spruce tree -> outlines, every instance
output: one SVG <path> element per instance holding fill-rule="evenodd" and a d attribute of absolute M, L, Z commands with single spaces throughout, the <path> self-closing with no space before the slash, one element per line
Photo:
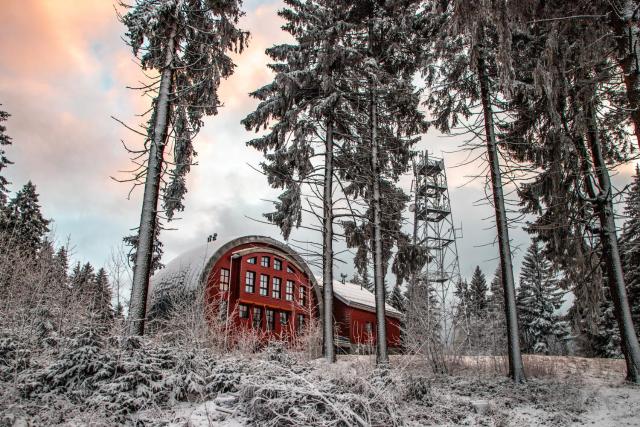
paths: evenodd
<path fill-rule="evenodd" d="M 158 78 L 142 88 L 146 93 L 154 96 L 146 134 L 145 151 L 135 153 L 136 160 L 147 153 L 148 159 L 135 173 L 133 181 L 140 184 L 144 181 L 144 191 L 135 256 L 130 313 L 130 334 L 143 335 L 147 295 L 158 225 L 158 201 L 162 182 L 167 182 L 163 189 L 163 207 L 169 220 L 178 212 L 184 209 L 183 200 L 187 190 L 185 178 L 190 169 L 195 152 L 192 142 L 203 124 L 203 117 L 217 114 L 221 102 L 217 92 L 221 79 L 229 77 L 233 72 L 235 66 L 228 51 L 242 51 L 246 44 L 248 34 L 235 27 L 242 13 L 239 0 L 137 0 L 133 6 L 122 4 L 127 10 L 120 20 L 127 28 L 126 38 L 142 68 L 159 74 Z M 165 161 L 165 148 L 173 142 L 173 162 Z"/>
<path fill-rule="evenodd" d="M 424 18 L 424 33 L 433 40 L 427 40 L 429 47 L 424 63 L 424 74 L 431 89 L 426 101 L 432 115 L 432 124 L 442 132 L 448 133 L 463 121 L 478 113 L 482 115 L 482 126 L 472 126 L 471 135 L 479 138 L 485 146 L 492 192 L 492 202 L 495 212 L 495 220 L 505 299 L 505 313 L 508 342 L 509 376 L 516 382 L 526 381 L 518 339 L 518 326 L 515 302 L 515 285 L 504 191 L 496 126 L 496 105 L 502 89 L 500 85 L 500 62 L 497 58 L 496 45 L 500 32 L 493 24 L 484 4 L 476 2 L 448 2 L 430 1 L 425 3 L 422 14 Z"/>
<path fill-rule="evenodd" d="M 550 262 L 545 258 L 540 249 L 538 241 L 534 240 L 527 252 L 524 259 L 520 277 L 520 286 L 518 290 L 517 301 L 523 341 L 523 347 L 527 352 L 549 354 L 553 339 L 563 340 L 569 335 L 569 325 L 556 313 L 562 304 L 562 291 L 559 287 L 557 276 Z"/>
<path fill-rule="evenodd" d="M 334 208 L 335 177 L 339 177 L 339 166 L 335 162 L 335 152 L 341 150 L 345 135 L 351 132 L 351 120 L 348 95 L 351 87 L 345 73 L 350 64 L 357 60 L 347 46 L 347 35 L 353 32 L 354 25 L 348 21 L 353 5 L 347 2 L 335 1 L 313 1 L 285 0 L 286 7 L 277 13 L 287 21 L 283 28 L 295 38 L 295 43 L 277 45 L 267 49 L 266 53 L 275 63 L 268 66 L 276 74 L 272 82 L 250 94 L 261 101 L 257 108 L 242 121 L 247 130 L 259 131 L 271 125 L 267 133 L 246 143 L 264 153 L 265 160 L 261 165 L 270 185 L 282 191 L 275 206 L 275 211 L 265 214 L 266 218 L 279 227 L 284 238 L 288 240 L 292 230 L 301 226 L 303 212 L 307 212 L 319 219 L 322 236 L 323 330 L 325 358 L 332 363 L 335 359 L 333 336 L 333 274 Z M 304 191 L 317 195 L 317 201 L 310 203 L 310 209 L 303 208 Z"/>
<path fill-rule="evenodd" d="M 487 299 L 488 335 L 491 342 L 491 350 L 493 355 L 502 355 L 506 346 L 506 335 L 504 326 L 506 322 L 505 318 L 504 303 L 504 295 L 501 278 L 501 270 L 498 265 L 490 285 L 490 294 Z"/>
<path fill-rule="evenodd" d="M 487 309 L 487 293 L 488 289 L 485 276 L 479 266 L 477 265 L 469 285 L 469 295 L 471 314 L 477 318 L 484 317 Z"/>
<path fill-rule="evenodd" d="M 93 315 L 101 325 L 107 326 L 113 319 L 114 314 L 112 305 L 111 303 L 112 295 L 107 274 L 104 268 L 100 268 L 98 271 L 92 284 L 91 299 L 91 310 Z"/>
<path fill-rule="evenodd" d="M 620 240 L 623 266 L 627 291 L 631 313 L 637 334 L 640 335 L 640 167 L 636 166 L 635 174 L 627 196 L 624 212 L 626 219 Z"/>
<path fill-rule="evenodd" d="M 640 382 L 640 348 L 629 305 L 617 236 L 610 169 L 616 164 L 629 159 L 628 114 L 620 119 L 624 109 L 612 107 L 623 97 L 617 60 L 609 54 L 615 50 L 608 44 L 611 40 L 602 29 L 606 20 L 592 20 L 564 19 L 574 13 L 573 3 L 556 0 L 529 8 L 526 3 L 500 13 L 511 18 L 504 28 L 519 36 L 508 39 L 512 79 L 509 114 L 513 121 L 506 129 L 504 143 L 515 161 L 530 163 L 539 173 L 532 176 L 532 183 L 521 191 L 526 213 L 537 213 L 543 221 L 537 221 L 535 229 L 559 264 L 566 264 L 565 273 L 578 270 L 581 276 L 570 282 L 578 284 L 589 283 L 589 276 L 599 277 L 598 268 L 604 271 L 618 321 L 629 381 Z M 587 286 L 598 293 L 602 281 L 590 281 L 596 286 Z M 588 300 L 592 311 L 599 297 Z M 577 261 L 578 268 L 571 265 L 571 258 Z M 602 262 L 593 256 L 601 256 Z"/>
<path fill-rule="evenodd" d="M 7 205 L 6 212 L 7 217 L 2 227 L 6 233 L 10 234 L 20 247 L 28 251 L 30 254 L 35 255 L 40 248 L 46 235 L 49 231 L 48 227 L 50 220 L 45 219 L 41 211 L 35 185 L 30 180 L 21 190 L 17 192 Z"/>
<path fill-rule="evenodd" d="M 402 292 L 399 284 L 396 284 L 393 289 L 388 298 L 388 303 L 393 307 L 402 313 L 406 313 L 406 301 L 405 297 Z"/>
<path fill-rule="evenodd" d="M 11 145 L 12 141 L 6 132 L 6 127 L 3 123 L 11 116 L 7 112 L 0 110 L 0 224 L 2 224 L 2 213 L 7 201 L 7 197 L 8 191 L 7 187 L 8 183 L 7 179 L 3 175 L 3 171 L 8 165 L 13 163 L 5 155 L 4 146 Z"/>

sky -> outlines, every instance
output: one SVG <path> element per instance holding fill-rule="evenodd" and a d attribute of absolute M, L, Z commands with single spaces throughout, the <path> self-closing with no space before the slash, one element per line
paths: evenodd
<path fill-rule="evenodd" d="M 6 152 L 14 164 L 5 170 L 15 192 L 30 179 L 37 186 L 44 215 L 53 219 L 52 228 L 57 243 L 70 242 L 75 261 L 88 261 L 98 267 L 106 264 L 111 253 L 139 222 L 141 188 L 135 189 L 129 198 L 129 185 L 117 182 L 111 177 L 124 178 L 131 164 L 121 142 L 134 146 L 141 141 L 114 120 L 112 116 L 133 126 L 140 122 L 138 115 L 149 108 L 149 99 L 126 87 L 136 85 L 144 77 L 123 39 L 124 27 L 118 20 L 112 0 L 3 0 L 0 18 L 0 107 L 12 115 L 6 125 L 13 142 Z M 224 105 L 217 116 L 205 118 L 205 126 L 195 140 L 198 164 L 189 175 L 185 211 L 163 236 L 166 262 L 189 248 L 205 243 L 210 234 L 217 233 L 220 240 L 244 234 L 262 234 L 281 239 L 276 227 L 253 221 L 268 210 L 277 193 L 255 169 L 261 160 L 261 154 L 244 144 L 254 136 L 240 125 L 240 120 L 254 109 L 258 103 L 247 94 L 269 82 L 273 76 L 267 68 L 266 48 L 290 39 L 280 28 L 283 23 L 277 15 L 281 1 L 244 1 L 245 16 L 240 27 L 251 32 L 248 50 L 234 57 L 237 67 L 235 74 L 221 84 L 219 92 Z M 458 249 L 462 276 L 470 277 L 476 265 L 481 266 L 489 281 L 497 264 L 497 247 L 491 208 L 485 200 L 487 190 L 483 179 L 469 180 L 486 170 L 482 158 L 466 163 L 469 153 L 458 151 L 464 140 L 459 137 L 445 137 L 434 131 L 423 136 L 417 148 L 426 149 L 445 159 L 454 221 L 461 229 Z M 522 257 L 528 245 L 528 237 L 518 224 L 511 231 L 517 275 Z M 352 273 L 351 256 L 344 253 L 336 267 L 336 278 L 341 272 Z M 614 179 L 619 186 L 629 182 L 634 165 L 625 165 Z M 311 239 L 319 241 L 319 236 L 303 231 L 292 236 L 300 240 Z M 412 180 L 406 176 L 401 182 L 408 189 Z"/>

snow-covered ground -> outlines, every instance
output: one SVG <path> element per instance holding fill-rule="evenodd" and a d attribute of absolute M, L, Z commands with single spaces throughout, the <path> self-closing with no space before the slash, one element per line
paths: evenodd
<path fill-rule="evenodd" d="M 143 426 L 309 426 L 393 425 L 574 426 L 584 425 L 605 426 L 640 425 L 640 387 L 624 384 L 624 362 L 619 360 L 534 356 L 524 357 L 530 379 L 524 384 L 514 384 L 504 376 L 504 361 L 499 358 L 470 356 L 447 358 L 448 375 L 434 375 L 427 360 L 416 357 L 400 355 L 392 356 L 390 370 L 378 371 L 373 356 L 340 356 L 336 364 L 328 364 L 322 359 L 306 361 L 275 347 L 256 355 L 218 355 L 145 341 L 107 338 L 84 333 L 71 340 L 46 350 L 33 351 L 21 348 L 18 341 L 7 338 L 0 339 L 0 426 L 57 425 L 80 426 L 138 425 Z"/>

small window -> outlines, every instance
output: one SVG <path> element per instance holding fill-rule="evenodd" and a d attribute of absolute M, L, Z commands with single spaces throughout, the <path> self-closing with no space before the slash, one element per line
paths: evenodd
<path fill-rule="evenodd" d="M 286 325 L 288 322 L 288 313 L 286 312 L 280 312 L 279 315 L 280 324 L 282 325 Z"/>
<path fill-rule="evenodd" d="M 282 298 L 281 297 L 281 279 L 277 277 L 273 277 L 272 292 L 272 297 L 278 299 Z"/>
<path fill-rule="evenodd" d="M 249 293 L 253 293 L 255 290 L 255 273 L 251 271 L 247 271 L 245 277 L 245 292 Z"/>
<path fill-rule="evenodd" d="M 257 262 L 257 261 L 256 257 L 250 257 L 252 258 L 248 258 L 247 261 L 250 264 L 256 264 Z"/>
<path fill-rule="evenodd" d="M 248 305 L 240 304 L 238 307 L 239 318 L 246 319 L 250 318 L 249 317 Z"/>
<path fill-rule="evenodd" d="M 300 330 L 304 328 L 305 318 L 303 314 L 297 314 L 297 329 Z"/>
<path fill-rule="evenodd" d="M 229 288 L 230 272 L 228 269 L 222 268 L 220 270 L 220 290 L 223 291 L 227 291 Z"/>
<path fill-rule="evenodd" d="M 282 270 L 282 260 L 274 258 L 274 264 L 273 266 L 274 270 L 278 270 L 278 271 Z"/>
<path fill-rule="evenodd" d="M 262 274 L 261 273 L 260 280 L 260 295 L 263 296 L 268 296 L 268 290 L 269 276 Z"/>
<path fill-rule="evenodd" d="M 275 315 L 274 310 L 270 309 L 266 309 L 266 326 L 267 330 L 274 330 L 275 328 Z"/>
<path fill-rule="evenodd" d="M 287 280 L 286 285 L 286 301 L 293 301 L 294 289 L 294 282 L 290 280 Z"/>
<path fill-rule="evenodd" d="M 298 296 L 300 305 L 305 306 L 306 306 L 306 293 L 305 288 L 303 285 L 299 285 L 298 292 Z"/>
<path fill-rule="evenodd" d="M 267 268 L 270 266 L 270 257 L 266 256 L 263 256 L 261 259 L 261 266 Z"/>
<path fill-rule="evenodd" d="M 287 273 L 294 274 L 295 274 L 295 270 L 291 267 L 288 264 L 287 267 Z"/>
<path fill-rule="evenodd" d="M 256 329 L 260 329 L 262 324 L 262 309 L 259 307 L 254 307 L 253 310 L 253 328 Z"/>

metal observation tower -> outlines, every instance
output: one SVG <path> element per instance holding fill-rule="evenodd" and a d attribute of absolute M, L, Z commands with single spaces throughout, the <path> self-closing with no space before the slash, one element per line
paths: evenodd
<path fill-rule="evenodd" d="M 413 168 L 414 177 L 412 185 L 413 204 L 409 207 L 414 216 L 413 243 L 426 249 L 428 260 L 421 271 L 414 279 L 412 284 L 414 291 L 409 304 L 422 313 L 415 313 L 429 318 L 429 325 L 423 325 L 433 333 L 437 341 L 451 343 L 453 331 L 453 311 L 451 305 L 456 284 L 460 281 L 460 272 L 456 239 L 457 230 L 454 225 L 450 202 L 445 165 L 442 158 L 432 157 L 428 151 L 418 153 L 414 159 Z"/>

